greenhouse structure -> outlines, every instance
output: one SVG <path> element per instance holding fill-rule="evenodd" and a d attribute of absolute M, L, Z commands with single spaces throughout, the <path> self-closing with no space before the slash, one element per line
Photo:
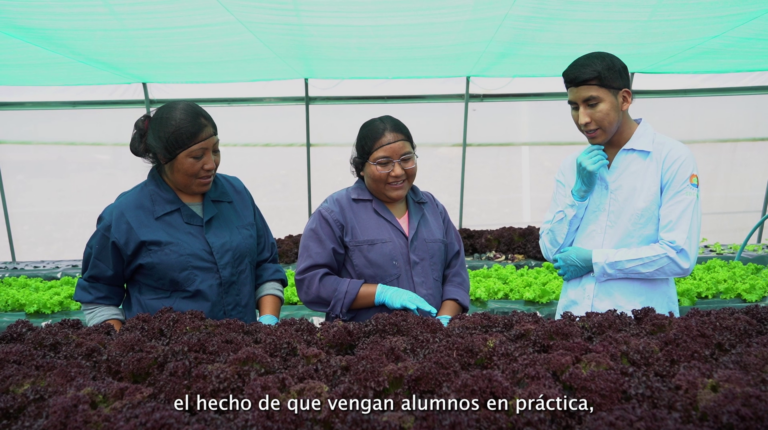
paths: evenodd
<path fill-rule="evenodd" d="M 768 7 L 766 0 L 572 1 L 554 0 L 330 1 L 198 0 L 149 2 L 126 0 L 17 0 L 0 3 L 0 193 L 5 228 L 0 229 L 0 403 L 0 428 L 116 427 L 145 428 L 567 428 L 763 428 L 768 398 L 768 235 L 764 235 L 768 197 Z M 251 194 L 275 238 L 279 262 L 288 279 L 276 326 L 208 317 L 202 312 L 164 310 L 127 319 L 121 327 L 102 324 L 87 327 L 84 309 L 72 298 L 82 272 L 84 251 L 103 209 L 148 177 L 151 167 L 127 148 L 136 119 L 174 101 L 195 101 L 217 121 L 222 157 L 220 172 L 239 178 Z M 562 72 L 574 59 L 596 50 L 616 54 L 630 69 L 632 117 L 649 121 L 658 132 L 684 143 L 696 158 L 702 219 L 698 259 L 689 276 L 674 278 L 681 316 L 656 314 L 652 308 L 575 315 L 557 313 L 564 277 L 543 255 L 538 234 L 551 200 L 559 165 L 588 144 L 570 118 Z M 418 187 L 439 199 L 462 239 L 471 306 L 443 323 L 406 312 L 384 312 L 365 322 L 343 322 L 311 303 L 296 288 L 298 252 L 304 227 L 326 197 L 355 183 L 349 157 L 362 122 L 392 114 L 409 126 L 418 149 Z"/>

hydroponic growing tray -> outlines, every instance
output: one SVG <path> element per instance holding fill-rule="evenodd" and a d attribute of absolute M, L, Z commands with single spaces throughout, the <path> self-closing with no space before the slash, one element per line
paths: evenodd
<path fill-rule="evenodd" d="M 546 319 L 554 319 L 558 302 L 554 301 L 545 304 L 521 300 L 490 300 L 486 302 L 472 302 L 468 314 L 487 313 L 495 315 L 510 315 L 515 312 L 523 312 L 537 314 Z M 83 312 L 79 311 L 66 311 L 49 314 L 27 314 L 23 312 L 14 312 L 0 313 L 0 332 L 4 331 L 7 327 L 19 320 L 25 319 L 29 321 L 35 326 L 39 326 L 56 323 L 66 319 L 80 320 L 85 325 L 85 316 Z M 695 306 L 680 306 L 680 316 L 684 316 L 693 309 L 706 310 L 714 310 L 726 308 L 732 308 L 741 309 L 753 305 L 768 306 L 768 296 L 759 302 L 749 303 L 739 299 L 700 299 Z M 319 321 L 326 319 L 324 313 L 314 311 L 303 305 L 286 305 L 281 308 L 281 321 L 292 318 Z"/>
<path fill-rule="evenodd" d="M 288 319 L 275 326 L 206 319 L 201 312 L 176 313 L 163 310 L 153 316 L 143 315 L 131 320 L 118 334 L 111 326 L 84 327 L 80 321 L 67 320 L 41 329 L 26 321 L 17 322 L 0 335 L 0 428 L 46 428 L 237 429 L 481 429 L 512 428 L 565 430 L 642 428 L 655 429 L 765 429 L 768 377 L 765 368 L 768 351 L 768 307 L 751 306 L 744 309 L 696 310 L 681 318 L 669 318 L 646 308 L 628 315 L 610 312 L 551 321 L 530 313 L 516 312 L 506 316 L 483 313 L 458 316 L 445 328 L 436 320 L 402 312 L 378 315 L 366 323 L 324 324 L 319 328 L 304 320 Z"/>

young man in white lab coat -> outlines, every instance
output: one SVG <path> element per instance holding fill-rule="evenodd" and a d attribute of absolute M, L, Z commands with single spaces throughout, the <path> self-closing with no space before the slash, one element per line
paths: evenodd
<path fill-rule="evenodd" d="M 573 120 L 590 145 L 583 150 L 568 157 L 558 170 L 553 198 L 540 231 L 540 245 L 544 256 L 554 264 L 565 281 L 558 304 L 557 317 L 568 311 L 576 315 L 613 309 L 627 313 L 649 305 L 659 313 L 680 316 L 674 278 L 688 276 L 697 262 L 701 217 L 697 164 L 691 151 L 682 143 L 655 132 L 646 121 L 630 118 L 629 109 L 633 99 L 628 68 L 617 56 L 602 52 L 593 52 L 576 59 L 563 73 Z"/>

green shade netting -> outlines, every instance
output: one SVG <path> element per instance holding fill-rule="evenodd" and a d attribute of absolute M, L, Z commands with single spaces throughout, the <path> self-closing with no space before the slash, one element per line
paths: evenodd
<path fill-rule="evenodd" d="M 391 0 L 383 1 L 349 0 L 310 1 L 198 0 L 137 1 L 133 0 L 66 0 L 48 1 L 22 0 L 0 2 L 0 85 L 79 85 L 141 83 L 208 83 L 309 78 L 318 79 L 364 78 L 519 77 L 557 76 L 577 56 L 597 49 L 618 54 L 634 73 L 718 73 L 768 70 L 768 3 L 764 0 L 673 0 L 667 1 L 585 0 Z"/>

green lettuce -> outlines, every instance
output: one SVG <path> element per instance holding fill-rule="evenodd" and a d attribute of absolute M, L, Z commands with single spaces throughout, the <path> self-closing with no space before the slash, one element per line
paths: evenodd
<path fill-rule="evenodd" d="M 47 281 L 37 278 L 29 278 L 25 276 L 19 277 L 7 277 L 0 280 L 0 312 L 19 312 L 48 314 L 62 311 L 79 310 L 81 305 L 73 300 L 77 278 L 64 277 L 60 280 Z"/>
<path fill-rule="evenodd" d="M 542 267 L 532 269 L 525 267 L 518 269 L 512 265 L 503 266 L 497 265 L 479 270 L 469 271 L 470 285 L 470 300 L 475 301 L 502 300 L 526 300 L 541 303 L 547 303 L 559 299 L 563 284 L 562 278 L 558 276 L 557 271 L 551 263 L 544 263 Z"/>
<path fill-rule="evenodd" d="M 288 281 L 288 285 L 284 289 L 284 305 L 302 305 L 297 293 L 295 281 L 295 271 L 291 270 L 286 270 L 286 273 Z"/>
<path fill-rule="evenodd" d="M 694 306 L 698 299 L 705 298 L 709 299 L 717 297 L 724 299 L 740 298 L 746 302 L 756 302 L 768 296 L 768 271 L 766 266 L 750 263 L 745 265 L 741 262 L 713 259 L 703 264 L 696 265 L 692 273 L 688 277 L 675 279 L 680 306 Z"/>
<path fill-rule="evenodd" d="M 725 299 L 738 298 L 750 303 L 759 301 L 768 295 L 768 268 L 759 265 L 713 259 L 705 263 L 697 265 L 689 277 L 675 279 L 680 306 L 694 306 L 698 299 L 720 298 Z M 544 263 L 542 267 L 533 269 L 526 267 L 519 269 L 512 265 L 495 265 L 490 268 L 468 271 L 470 282 L 470 300 L 475 301 L 502 300 L 525 300 L 540 303 L 547 303 L 558 300 L 564 283 L 551 263 Z M 3 278 L 0 282 L 0 312 L 52 313 L 80 309 L 80 304 L 72 300 L 77 278 L 65 277 L 60 280 L 48 281 L 22 276 Z M 295 271 L 287 270 L 288 285 L 284 290 L 284 305 L 302 305 L 296 290 Z"/>

